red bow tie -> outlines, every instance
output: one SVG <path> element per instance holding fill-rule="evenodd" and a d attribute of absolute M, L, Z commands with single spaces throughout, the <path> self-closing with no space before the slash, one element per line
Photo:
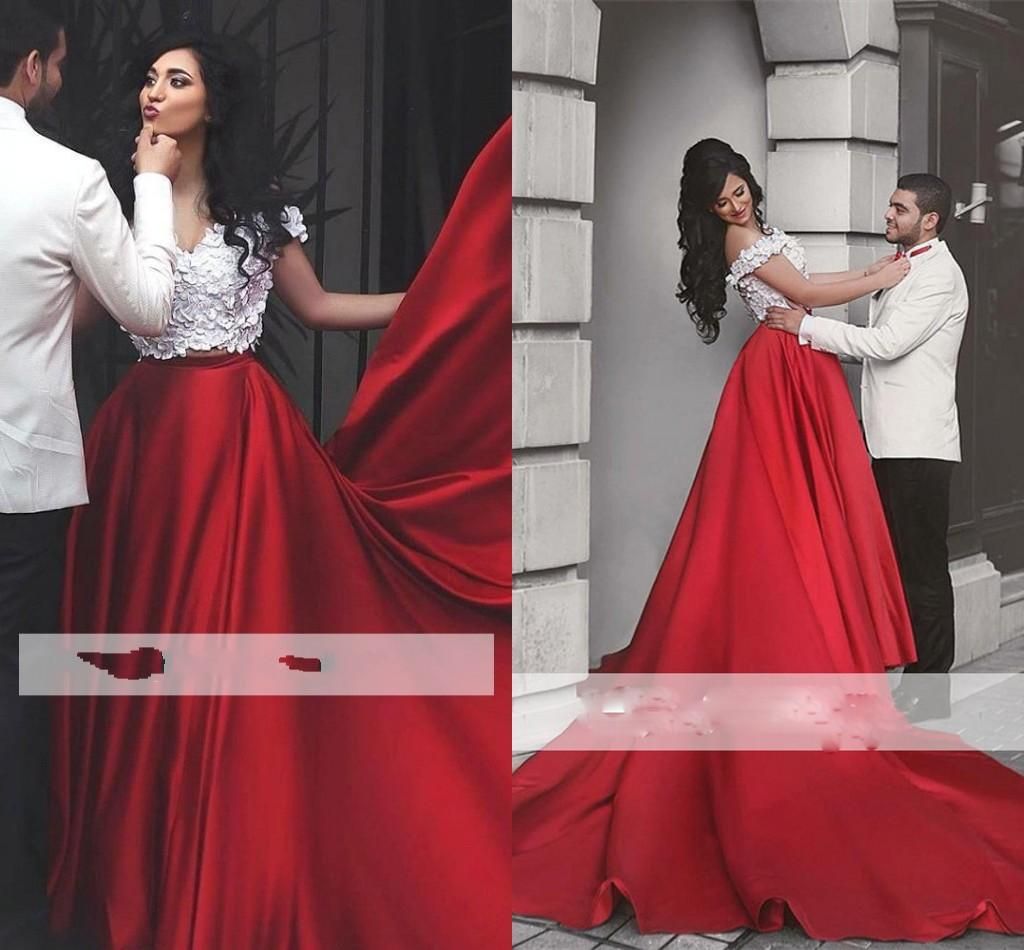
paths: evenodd
<path fill-rule="evenodd" d="M 901 247 L 896 256 L 898 260 L 904 257 L 912 258 L 930 250 L 933 245 L 927 245 L 913 249 L 908 253 Z"/>

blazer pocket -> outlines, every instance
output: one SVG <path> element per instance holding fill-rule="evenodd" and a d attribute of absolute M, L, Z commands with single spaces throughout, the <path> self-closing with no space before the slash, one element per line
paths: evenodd
<path fill-rule="evenodd" d="M 27 432 L 0 419 L 0 435 L 6 444 L 8 458 L 30 459 L 37 452 L 46 451 L 75 456 L 82 455 L 81 431 L 77 427 L 74 433 L 68 431 L 68 422 L 61 416 L 62 425 L 54 434 L 33 432 Z M 22 466 L 14 465 L 15 469 Z"/>
<path fill-rule="evenodd" d="M 74 390 L 64 394 L 47 393 L 47 401 L 49 410 L 44 432 L 39 435 L 47 442 L 44 447 L 48 450 L 65 454 L 78 455 L 82 454 L 82 432 Z"/>

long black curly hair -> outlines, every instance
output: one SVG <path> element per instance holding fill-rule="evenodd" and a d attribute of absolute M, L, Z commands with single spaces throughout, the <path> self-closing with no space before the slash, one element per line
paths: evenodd
<path fill-rule="evenodd" d="M 678 206 L 679 247 L 683 252 L 676 298 L 685 305 L 701 339 L 709 345 L 718 339 L 721 320 L 725 314 L 727 269 L 724 248 L 726 225 L 711 209 L 721 193 L 728 175 L 732 173 L 746 181 L 752 198 L 755 219 L 760 229 L 765 230 L 762 210 L 763 192 L 753 175 L 747 159 L 721 140 L 709 138 L 697 142 L 684 155 Z"/>
<path fill-rule="evenodd" d="M 224 243 L 239 250 L 238 271 L 246 280 L 271 268 L 275 255 L 293 239 L 283 225 L 283 210 L 290 200 L 281 187 L 272 132 L 266 116 L 267 98 L 261 60 L 255 50 L 244 40 L 195 28 L 187 28 L 160 37 L 133 60 L 128 76 L 120 150 L 123 156 L 125 134 L 133 138 L 139 129 L 138 93 L 152 64 L 167 52 L 184 48 L 192 51 L 198 60 L 207 94 L 207 108 L 210 116 L 203 165 L 207 188 L 205 198 L 211 218 L 224 227 Z M 124 176 L 119 191 L 128 212 L 132 202 L 131 175 Z"/>

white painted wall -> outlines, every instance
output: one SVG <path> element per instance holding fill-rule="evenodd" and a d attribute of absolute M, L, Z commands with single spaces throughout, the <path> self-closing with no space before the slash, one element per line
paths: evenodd
<path fill-rule="evenodd" d="M 675 218 L 682 156 L 688 146 L 707 135 L 723 139 L 749 158 L 755 175 L 764 184 L 767 146 L 764 65 L 753 4 L 739 0 L 691 0 L 687 2 L 603 2 L 598 80 L 595 202 L 583 215 L 595 220 L 593 318 L 582 334 L 593 341 L 592 432 L 583 454 L 592 460 L 591 558 L 585 570 L 590 579 L 591 656 L 595 659 L 629 641 L 691 484 L 727 372 L 754 325 L 734 296 L 718 342 L 709 347 L 700 341 L 683 307 L 675 299 L 679 262 Z"/>

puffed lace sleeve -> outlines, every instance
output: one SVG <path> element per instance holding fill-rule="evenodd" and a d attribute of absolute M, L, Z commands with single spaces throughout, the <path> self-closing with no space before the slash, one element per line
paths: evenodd
<path fill-rule="evenodd" d="M 784 233 L 778 230 L 774 230 L 763 236 L 751 245 L 741 251 L 731 266 L 728 278 L 729 283 L 734 284 L 763 265 L 773 256 L 782 253 L 788 239 Z"/>
<path fill-rule="evenodd" d="M 303 215 L 298 207 L 294 206 L 286 206 L 282 212 L 282 225 L 293 238 L 297 238 L 304 244 L 309 238 L 308 231 L 304 223 Z"/>

